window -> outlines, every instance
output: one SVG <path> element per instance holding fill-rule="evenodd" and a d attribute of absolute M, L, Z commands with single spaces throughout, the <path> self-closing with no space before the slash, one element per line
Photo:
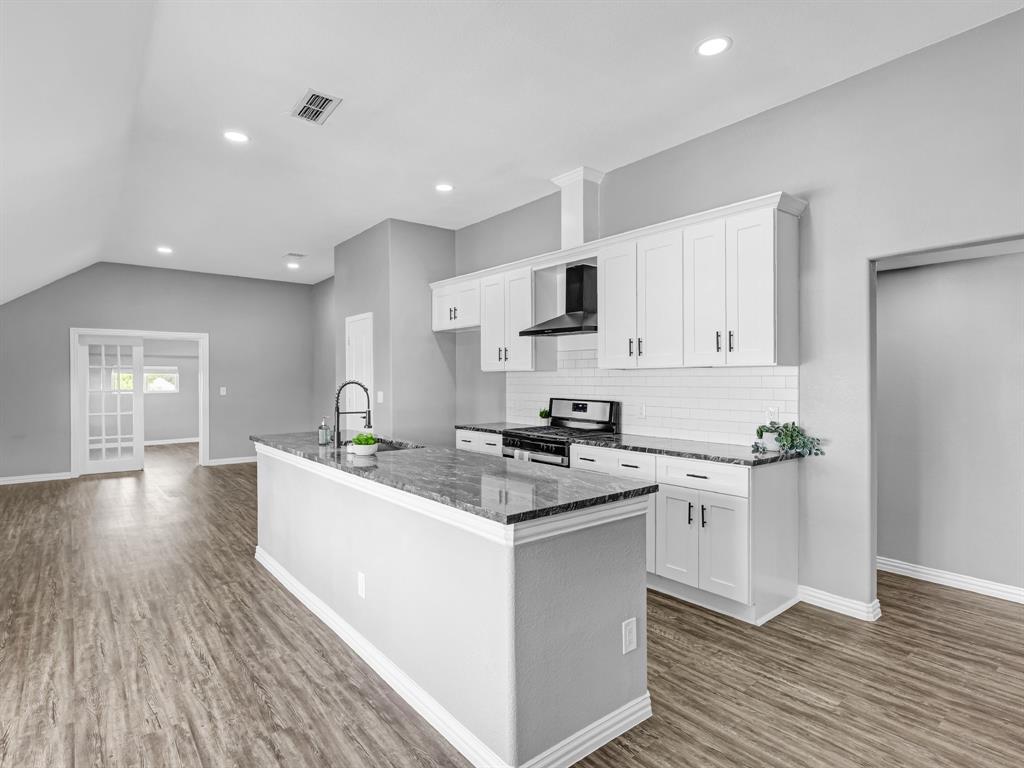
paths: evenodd
<path fill-rule="evenodd" d="M 144 392 L 148 394 L 167 394 L 179 392 L 179 371 L 177 367 L 155 367 L 147 366 L 144 370 Z"/>
<path fill-rule="evenodd" d="M 126 391 L 131 392 L 134 388 L 134 375 L 131 370 L 119 369 L 116 368 L 111 370 L 111 389 L 115 391 Z"/>

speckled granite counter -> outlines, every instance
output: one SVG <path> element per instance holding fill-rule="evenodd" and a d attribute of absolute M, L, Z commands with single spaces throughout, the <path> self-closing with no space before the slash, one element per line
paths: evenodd
<path fill-rule="evenodd" d="M 472 452 L 433 447 L 378 452 L 375 457 L 359 457 L 317 445 L 315 433 L 290 433 L 249 437 L 253 441 L 290 454 L 504 524 L 511 524 L 654 493 L 658 485 L 600 475 L 588 472 L 517 461 Z M 500 485 L 502 493 L 492 492 Z"/>
<path fill-rule="evenodd" d="M 491 422 L 493 423 L 455 425 L 455 430 L 467 430 L 499 434 L 505 430 L 514 429 L 519 429 L 531 426 L 526 424 L 506 422 Z"/>
<path fill-rule="evenodd" d="M 587 438 L 574 439 L 574 443 L 584 445 L 687 458 L 746 466 L 758 466 L 792 459 L 797 457 L 784 457 L 778 452 L 770 452 L 766 454 L 754 454 L 749 446 L 706 442 L 623 434 L 606 434 Z"/>

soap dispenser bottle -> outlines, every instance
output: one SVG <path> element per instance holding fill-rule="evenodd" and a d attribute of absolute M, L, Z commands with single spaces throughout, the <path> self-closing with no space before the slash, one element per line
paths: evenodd
<path fill-rule="evenodd" d="M 319 446 L 327 446 L 330 442 L 330 429 L 327 424 L 326 417 L 323 417 L 321 424 L 318 428 L 317 432 L 318 442 Z"/>

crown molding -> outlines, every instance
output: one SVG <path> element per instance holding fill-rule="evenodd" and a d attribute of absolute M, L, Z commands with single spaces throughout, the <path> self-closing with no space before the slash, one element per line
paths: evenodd
<path fill-rule="evenodd" d="M 606 174 L 591 168 L 584 166 L 575 169 L 551 178 L 551 182 L 561 187 L 564 187 L 579 181 L 591 181 L 598 184 L 601 184 Z"/>

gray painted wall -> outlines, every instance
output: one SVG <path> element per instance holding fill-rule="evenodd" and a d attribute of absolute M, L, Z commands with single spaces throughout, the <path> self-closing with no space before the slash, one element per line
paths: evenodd
<path fill-rule="evenodd" d="M 311 411 L 316 424 L 325 416 L 331 424 L 334 393 L 337 385 L 335 373 L 336 335 L 334 282 L 333 276 L 313 286 L 311 294 L 313 318 L 312 334 L 313 358 Z"/>
<path fill-rule="evenodd" d="M 430 328 L 430 299 L 428 283 L 454 274 L 454 234 L 451 230 L 388 219 L 335 247 L 335 311 L 337 379 L 345 379 L 345 317 L 367 312 L 374 312 L 374 390 L 383 393 L 384 403 L 373 402 L 374 431 L 417 443 L 454 445 L 454 341 L 451 334 L 434 334 Z"/>
<path fill-rule="evenodd" d="M 878 457 L 878 551 L 881 556 L 1024 588 L 1024 301 L 1024 255 L 920 267 L 879 273 L 877 295 Z"/>
<path fill-rule="evenodd" d="M 455 274 L 461 274 L 560 249 L 561 242 L 560 194 L 556 193 L 456 231 L 455 236 Z M 474 423 L 504 421 L 506 416 L 505 373 L 480 371 L 480 330 L 458 333 L 456 341 L 456 375 L 458 383 L 455 408 L 455 423 Z"/>
<path fill-rule="evenodd" d="M 373 347 L 374 389 L 384 393 L 384 404 L 378 404 L 374 393 L 373 414 L 373 430 L 385 435 L 394 435 L 391 409 L 392 391 L 391 384 L 389 256 L 390 226 L 388 221 L 384 221 L 338 245 L 334 248 L 335 270 L 335 321 L 336 377 L 339 383 L 347 378 L 346 369 L 345 317 L 373 311 Z"/>
<path fill-rule="evenodd" d="M 175 393 L 149 393 L 144 395 L 145 405 L 144 439 L 148 441 L 199 438 L 199 381 L 198 342 L 178 342 L 144 339 L 144 366 L 177 367 L 179 375 L 179 391 Z"/>
<path fill-rule="evenodd" d="M 310 412 L 312 356 L 311 337 L 310 286 L 101 262 L 0 306 L 0 477 L 69 471 L 69 327 L 86 327 L 209 333 L 211 378 L 210 458 L 227 458 L 254 454 L 248 435 L 257 432 L 280 432 L 312 428 Z M 215 393 L 220 385 L 228 386 L 228 395 L 222 398 Z"/>
<path fill-rule="evenodd" d="M 454 446 L 455 400 L 455 333 L 433 333 L 431 327 L 431 295 L 427 284 L 454 275 L 454 231 L 402 221 L 392 220 L 390 244 L 390 309 L 392 384 L 392 415 L 396 431 L 405 439 L 422 444 Z"/>
<path fill-rule="evenodd" d="M 874 600 L 874 497 L 870 429 L 871 335 L 869 259 L 888 254 L 1018 233 L 1024 229 L 1024 112 L 1020 107 L 1024 81 L 1024 12 L 1018 12 L 770 111 L 608 173 L 601 189 L 601 233 L 608 235 L 781 189 L 805 198 L 810 206 L 801 221 L 801 319 L 800 416 L 809 431 L 829 439 L 828 456 L 801 463 L 801 580 L 803 584 L 860 601 Z M 543 200 L 461 230 L 455 235 L 458 273 L 558 247 L 557 198 L 552 196 L 550 217 Z M 472 356 L 478 339 L 468 335 L 458 341 L 457 421 L 500 419 L 504 413 L 503 374 L 481 374 Z M 529 235 L 538 238 L 519 253 L 509 253 Z"/>

